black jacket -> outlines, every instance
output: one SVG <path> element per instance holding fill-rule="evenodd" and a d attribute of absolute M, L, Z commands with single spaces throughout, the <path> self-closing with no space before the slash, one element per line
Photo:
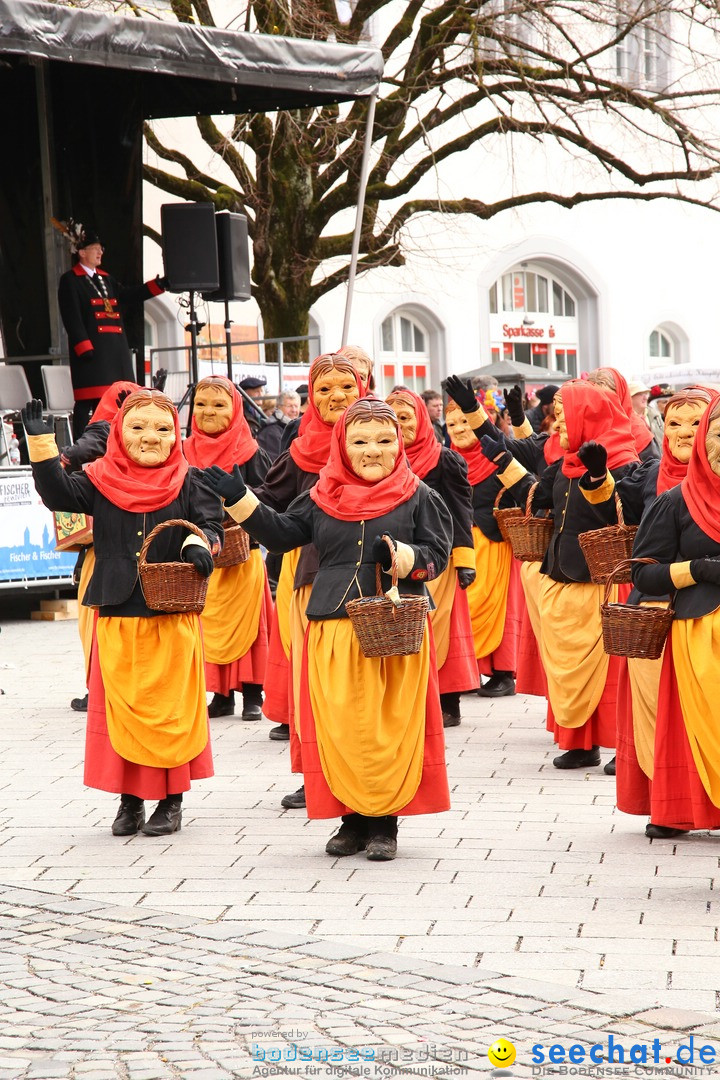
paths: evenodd
<path fill-rule="evenodd" d="M 304 471 L 295 462 L 287 449 L 271 466 L 261 485 L 257 486 L 250 485 L 261 502 L 279 513 L 284 513 L 301 493 L 308 491 L 316 482 L 318 478 L 317 474 Z M 294 589 L 313 582 L 318 569 L 318 557 L 317 552 L 311 543 L 304 542 L 304 546 L 299 559 L 294 582 Z M 266 544 L 269 550 L 280 552 L 291 550 L 295 546 L 274 548 Z"/>
<path fill-rule="evenodd" d="M 58 298 L 61 316 L 68 338 L 72 385 L 77 397 L 97 399 L 114 381 L 135 379 L 132 360 L 122 321 L 122 306 L 143 302 L 164 290 L 154 281 L 132 288 L 126 288 L 104 271 L 98 270 L 108 296 L 111 312 L 106 312 L 103 298 L 93 285 L 84 269 L 79 264 L 61 276 L 58 289 Z"/>
<path fill-rule="evenodd" d="M 67 458 L 69 463 L 66 467 L 66 473 L 78 471 L 85 464 L 105 455 L 110 428 L 110 423 L 106 421 L 90 422 L 76 441 L 69 446 L 62 448 L 62 455 Z"/>
<path fill-rule="evenodd" d="M 570 479 L 561 472 L 562 460 L 550 465 L 541 477 L 533 498 L 533 513 L 543 509 L 552 509 L 554 513 L 554 530 L 540 571 L 559 582 L 589 582 L 591 577 L 577 537 L 581 533 L 617 523 L 614 498 L 599 504 L 590 504 L 580 490 L 578 477 Z M 536 478 L 528 473 L 509 489 L 518 504 L 524 507 L 529 490 Z M 616 482 L 636 465 L 632 463 L 610 471 Z"/>
<path fill-rule="evenodd" d="M 657 560 L 657 565 L 636 565 L 633 569 L 633 582 L 642 593 L 655 597 L 672 594 L 674 590 L 669 568 L 672 563 L 707 557 L 720 557 L 720 544 L 707 535 L 693 520 L 683 497 L 682 489 L 679 485 L 659 495 L 643 518 L 633 546 L 633 557 L 640 558 L 649 557 Z M 720 586 L 709 583 L 699 583 L 678 590 L 674 599 L 675 617 L 681 619 L 699 618 L 720 608 Z"/>
<path fill-rule="evenodd" d="M 453 523 L 453 536 L 452 547 L 473 548 L 472 528 L 473 516 L 472 489 L 467 478 L 467 466 L 464 460 L 456 451 L 442 447 L 437 465 L 422 478 L 424 483 L 438 493 L 443 499 L 451 514 Z"/>
<path fill-rule="evenodd" d="M 307 493 L 302 494 L 291 505 L 286 513 L 278 513 L 262 503 L 242 525 L 256 539 L 273 551 L 289 551 L 296 547 L 313 543 L 318 555 L 318 567 L 306 613 L 310 620 L 346 618 L 345 603 L 360 596 L 376 595 L 375 564 L 370 553 L 375 536 L 385 533 L 413 548 L 415 557 L 411 574 L 397 583 L 400 593 L 406 595 L 425 595 L 424 581 L 433 579 L 446 568 L 452 545 L 452 518 L 445 504 L 438 494 L 421 482 L 410 499 L 383 516 L 358 522 L 341 521 L 328 515 L 317 506 Z M 382 574 L 383 592 L 391 586 L 390 576 Z"/>
<path fill-rule="evenodd" d="M 138 513 L 122 510 L 100 493 L 84 473 L 68 475 L 62 467 L 58 456 L 32 465 L 36 488 L 46 506 L 51 510 L 72 511 L 93 515 L 93 535 L 96 563 L 83 603 L 88 607 L 100 607 L 100 615 L 149 616 L 159 614 L 146 607 L 139 582 L 138 558 L 144 538 L 160 522 L 176 518 L 187 519 L 201 528 L 211 546 L 223 539 L 221 499 L 201 483 L 202 471 L 191 467 L 176 499 L 167 506 L 152 512 Z M 148 554 L 148 562 L 180 561 L 181 546 L 188 534 L 187 530 L 174 527 L 163 531 L 152 544 Z"/>

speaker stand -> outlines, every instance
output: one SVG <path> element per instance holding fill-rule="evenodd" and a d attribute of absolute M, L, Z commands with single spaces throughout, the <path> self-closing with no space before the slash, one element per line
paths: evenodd
<path fill-rule="evenodd" d="M 186 436 L 190 437 L 192 430 L 192 416 L 195 390 L 198 380 L 198 332 L 205 324 L 199 324 L 194 301 L 194 290 L 189 291 L 189 324 L 184 328 L 190 331 L 191 342 L 190 347 L 190 357 L 189 380 L 186 390 L 177 408 L 179 414 L 187 403 L 189 407 L 188 419 L 186 427 Z"/>
<path fill-rule="evenodd" d="M 232 336 L 231 334 L 232 320 L 230 320 L 229 303 L 226 299 L 224 303 L 225 313 L 225 320 L 224 324 L 225 334 L 225 340 L 227 367 L 227 375 L 229 380 L 233 382 L 232 347 Z"/>

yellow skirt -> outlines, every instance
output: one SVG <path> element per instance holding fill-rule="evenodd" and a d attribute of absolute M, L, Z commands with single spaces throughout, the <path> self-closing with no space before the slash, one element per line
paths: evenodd
<path fill-rule="evenodd" d="M 257 638 L 264 592 L 264 566 L 260 550 L 256 548 L 251 550 L 249 559 L 245 562 L 231 567 L 215 569 L 209 580 L 206 603 L 201 618 L 206 662 L 221 665 L 230 664 L 244 656 L 250 649 Z"/>
<path fill-rule="evenodd" d="M 539 644 L 541 659 L 547 676 L 548 698 L 557 724 L 566 728 L 579 728 L 592 716 L 602 697 L 608 675 L 609 657 L 603 649 L 600 604 L 604 594 L 604 586 L 587 583 L 562 583 L 542 574 L 537 595 L 540 624 Z M 611 592 L 610 601 L 617 602 L 616 586 Z"/>
<path fill-rule="evenodd" d="M 528 614 L 531 626 L 537 642 L 539 642 L 541 634 L 538 600 L 542 575 L 540 573 L 541 562 L 530 562 L 522 561 L 520 568 L 520 577 L 525 597 Z"/>
<path fill-rule="evenodd" d="M 479 528 L 473 524 L 472 530 L 475 559 L 476 579 L 467 590 L 475 648 L 475 655 L 478 660 L 491 655 L 500 646 L 504 631 L 512 556 L 511 545 L 505 541 L 497 543 L 487 539 Z"/>
<path fill-rule="evenodd" d="M 392 815 L 407 805 L 417 792 L 422 775 L 424 752 L 426 698 L 430 666 L 430 644 L 427 628 L 419 654 L 381 658 L 365 658 L 348 618 L 309 622 L 307 643 L 307 666 L 308 689 L 322 771 L 332 794 L 342 803 L 367 816 Z"/>
<path fill-rule="evenodd" d="M 662 656 L 656 660 L 628 658 L 628 671 L 632 700 L 634 742 L 637 759 L 641 769 L 649 779 L 653 779 L 653 769 L 655 734 L 659 686 L 663 660 Z"/>
<path fill-rule="evenodd" d="M 307 584 L 293 591 L 290 600 L 288 618 L 290 637 L 290 654 L 293 700 L 293 714 L 295 731 L 300 739 L 300 688 L 302 665 L 303 645 L 308 622 L 305 612 L 309 601 L 312 588 L 312 584 Z"/>
<path fill-rule="evenodd" d="M 298 547 L 283 555 L 282 564 L 277 586 L 275 600 L 279 633 L 286 658 L 290 658 L 291 632 L 289 615 L 291 599 L 294 591 L 294 579 L 302 548 Z"/>
<path fill-rule="evenodd" d="M 78 589 L 78 630 L 83 650 L 85 665 L 86 683 L 89 677 L 90 661 L 92 652 L 93 634 L 95 618 L 95 609 L 83 605 L 83 600 L 92 575 L 95 564 L 94 546 L 90 546 L 86 551 L 84 562 L 81 568 Z"/>
<path fill-rule="evenodd" d="M 173 614 L 156 617 L 119 617 L 99 618 L 97 624 L 98 657 L 105 690 L 107 726 L 110 743 L 119 756 L 133 763 L 163 768 L 173 768 L 187 763 L 200 754 L 209 740 L 202 641 L 198 615 Z"/>
<path fill-rule="evenodd" d="M 672 652 L 682 713 L 693 758 L 701 781 L 708 797 L 715 806 L 720 806 L 720 731 L 716 711 L 720 697 L 720 609 L 701 618 L 672 621 Z"/>
<path fill-rule="evenodd" d="M 436 607 L 429 613 L 435 641 L 437 668 L 441 669 L 445 663 L 449 652 L 451 619 L 456 590 L 457 577 L 455 569 L 451 561 L 447 568 L 434 580 L 425 583 Z"/>

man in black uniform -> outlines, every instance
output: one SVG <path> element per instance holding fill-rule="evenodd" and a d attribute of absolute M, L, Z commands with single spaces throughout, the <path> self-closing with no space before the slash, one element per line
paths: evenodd
<path fill-rule="evenodd" d="M 256 412 L 252 410 L 245 404 L 245 418 L 250 428 L 252 434 L 255 438 L 259 431 L 266 426 L 261 404 L 262 399 L 265 395 L 265 388 L 268 380 L 262 376 L 248 376 L 241 380 L 237 385 L 244 393 L 256 403 Z"/>
<path fill-rule="evenodd" d="M 60 312 L 69 341 L 70 369 L 75 401 L 73 412 L 73 437 L 78 439 L 105 390 L 117 380 L 135 380 L 130 350 L 123 326 L 121 308 L 129 304 L 143 302 L 164 292 L 165 282 L 158 278 L 134 288 L 126 288 L 100 268 L 104 249 L 95 229 L 69 223 L 64 235 L 70 239 L 74 266 L 60 278 L 58 293 Z"/>

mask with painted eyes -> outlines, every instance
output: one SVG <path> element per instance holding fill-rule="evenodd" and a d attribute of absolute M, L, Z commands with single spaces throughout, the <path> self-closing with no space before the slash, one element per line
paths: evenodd
<path fill-rule="evenodd" d="M 706 443 L 706 450 L 708 462 L 712 471 L 720 477 L 720 415 L 710 421 L 707 432 Z"/>
<path fill-rule="evenodd" d="M 323 421 L 334 425 L 343 413 L 359 396 L 358 386 L 354 375 L 340 369 L 333 368 L 329 372 L 319 375 L 313 384 L 312 388 L 313 400 Z"/>
<path fill-rule="evenodd" d="M 391 473 L 397 459 L 399 448 L 398 434 L 395 425 L 389 420 L 372 419 L 364 422 L 356 421 L 347 426 L 345 437 L 345 444 L 347 456 L 354 473 L 365 481 L 376 482 L 383 479 Z"/>
<path fill-rule="evenodd" d="M 201 384 L 196 391 L 193 407 L 193 414 L 199 429 L 205 434 L 212 436 L 218 435 L 225 431 L 230 425 L 233 413 L 233 403 L 230 393 L 220 386 L 205 386 Z"/>
<path fill-rule="evenodd" d="M 464 449 L 468 449 L 478 442 L 476 437 L 468 422 L 467 417 L 459 409 L 449 409 L 445 416 L 447 430 L 452 443 L 459 448 Z"/>
<path fill-rule="evenodd" d="M 412 445 L 416 441 L 418 424 L 416 412 L 412 406 L 403 402 L 396 400 L 392 407 L 396 414 L 401 431 L 405 448 Z"/>
<path fill-rule="evenodd" d="M 666 410 L 664 421 L 664 432 L 667 439 L 670 453 L 674 459 L 684 464 L 689 462 L 693 445 L 700 421 L 707 406 L 703 403 L 694 401 L 687 401 L 676 405 L 669 406 Z"/>
<path fill-rule="evenodd" d="M 125 449 L 130 459 L 141 466 L 151 468 L 162 464 L 167 460 L 176 441 L 174 418 L 170 411 L 154 403 L 140 407 L 133 407 L 124 415 L 122 423 L 122 438 Z"/>
<path fill-rule="evenodd" d="M 565 415 L 561 397 L 558 394 L 554 399 L 554 411 L 555 419 L 553 425 L 553 429 L 558 436 L 560 447 L 564 450 L 569 450 L 569 440 Z"/>

